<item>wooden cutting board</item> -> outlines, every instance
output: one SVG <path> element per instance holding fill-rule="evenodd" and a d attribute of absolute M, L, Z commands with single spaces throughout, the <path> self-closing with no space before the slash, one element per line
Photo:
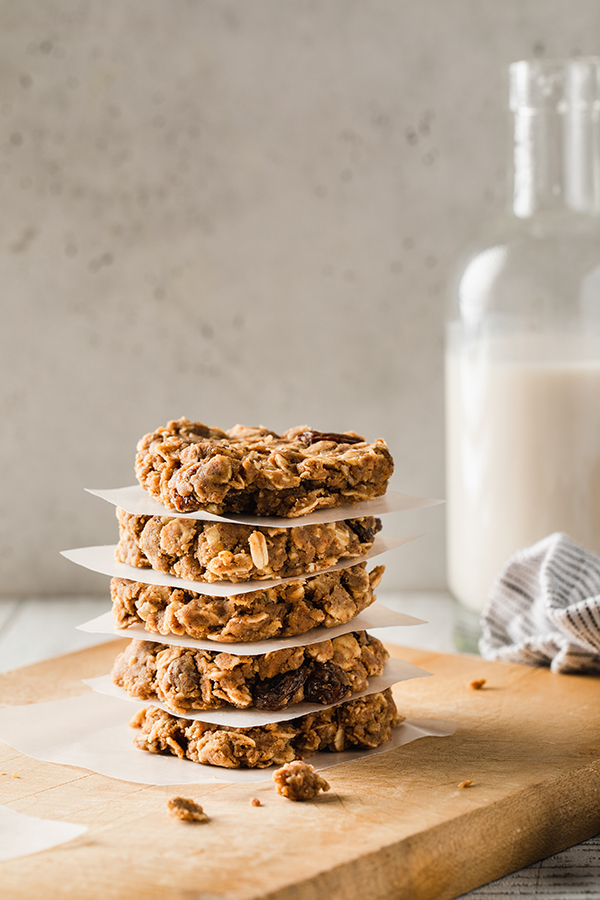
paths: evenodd
<path fill-rule="evenodd" d="M 325 771 L 332 790 L 309 803 L 294 803 L 277 796 L 272 783 L 199 785 L 180 789 L 122 782 L 74 768 L 36 761 L 0 744 L 0 803 L 26 814 L 88 825 L 89 831 L 76 840 L 48 851 L 0 864 L 1 900 L 38 897 L 107 900 L 126 898 L 200 900 L 426 900 L 452 898 L 600 832 L 600 678 L 551 674 L 549 670 L 481 661 L 477 658 L 398 648 L 391 652 L 432 672 L 435 677 L 405 682 L 394 691 L 401 712 L 412 716 L 455 720 L 459 727 L 454 737 L 422 739 L 387 753 Z M 0 676 L 0 697 L 5 704 L 25 704 L 83 693 L 80 679 L 106 672 L 122 642 L 114 642 Z M 166 815 L 166 799 L 179 793 L 200 801 L 212 819 L 207 825 L 182 823 Z M 488 679 L 483 690 L 472 690 L 471 680 Z M 253 795 L 263 801 L 260 809 L 249 805 Z M 473 779 L 473 786 L 458 788 L 459 783 Z"/>

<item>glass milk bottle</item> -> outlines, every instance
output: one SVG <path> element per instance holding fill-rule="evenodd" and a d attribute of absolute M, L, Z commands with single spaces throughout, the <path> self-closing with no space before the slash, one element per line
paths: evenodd
<path fill-rule="evenodd" d="M 493 227 L 469 253 L 458 279 L 448 325 L 446 363 L 448 575 L 450 592 L 466 607 L 480 612 L 497 573 L 511 554 L 560 529 L 587 548 L 600 554 L 600 159 L 599 152 L 600 58 L 581 58 L 572 60 L 538 60 L 517 62 L 510 67 L 510 107 L 514 117 L 514 187 L 511 213 Z"/>

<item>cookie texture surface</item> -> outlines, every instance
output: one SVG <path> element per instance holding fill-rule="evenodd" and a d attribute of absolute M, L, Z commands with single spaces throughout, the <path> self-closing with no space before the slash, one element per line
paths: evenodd
<path fill-rule="evenodd" d="M 280 528 L 257 528 L 242 524 L 154 516 L 134 515 L 117 508 L 120 536 L 116 551 L 116 560 L 141 568 L 149 568 L 190 580 L 243 582 L 251 580 L 293 576 L 304 576 L 324 570 L 340 560 L 360 557 L 370 549 L 381 526 L 380 519 L 368 517 L 328 523 Z"/>
<path fill-rule="evenodd" d="M 149 752 L 170 754 L 199 763 L 230 768 L 263 768 L 273 765 L 283 765 L 295 759 L 303 759 L 319 751 L 339 752 L 351 748 L 373 749 L 380 746 L 391 739 L 393 727 L 405 718 L 398 714 L 390 688 L 383 692 L 348 701 L 338 706 L 287 721 L 251 728 L 231 728 L 178 717 L 155 707 L 150 707 L 136 714 L 131 724 L 141 729 L 134 739 L 135 746 Z"/>
<path fill-rule="evenodd" d="M 136 476 L 145 490 L 169 508 L 184 512 L 203 510 L 218 514 L 248 512 L 258 515 L 298 517 L 320 508 L 333 508 L 343 504 L 360 502 L 383 495 L 393 470 L 393 460 L 385 442 L 381 438 L 370 444 L 352 431 L 343 434 L 319 432 L 304 426 L 293 428 L 280 435 L 263 427 L 236 426 L 226 432 L 182 417 L 143 437 L 138 444 L 135 466 Z"/>
<path fill-rule="evenodd" d="M 268 589 L 223 597 L 214 597 L 176 588 L 158 586 L 117 578 L 110 580 L 114 622 L 121 628 L 142 623 L 148 631 L 163 635 L 182 635 L 224 643 L 241 641 L 249 642 L 276 637 L 289 637 L 303 634 L 318 626 L 331 627 L 348 622 L 376 600 L 374 592 L 384 572 L 384 566 L 377 566 L 368 574 L 364 562 L 346 569 L 317 575 L 309 579 L 285 583 Z"/>
<path fill-rule="evenodd" d="M 389 655 L 379 640 L 363 631 L 348 633 L 335 638 L 306 646 L 284 648 L 267 653 L 250 656 L 160 644 L 155 642 L 134 640 L 116 659 L 112 672 L 113 682 L 127 691 L 130 696 L 143 700 L 160 701 L 175 713 L 230 707 L 241 709 L 251 707 L 273 711 L 282 710 L 304 701 L 326 705 L 341 702 L 352 694 L 367 690 L 369 677 L 381 675 Z"/>

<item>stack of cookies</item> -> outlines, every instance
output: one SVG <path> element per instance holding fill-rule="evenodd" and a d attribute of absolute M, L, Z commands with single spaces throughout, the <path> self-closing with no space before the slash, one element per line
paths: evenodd
<path fill-rule="evenodd" d="M 374 516 L 352 517 L 352 505 L 383 496 L 394 467 L 384 440 L 368 443 L 356 433 L 333 434 L 296 427 L 281 435 L 266 429 L 238 426 L 226 432 L 181 418 L 145 436 L 138 444 L 135 475 L 148 496 L 161 504 L 161 515 L 140 515 L 117 509 L 121 537 L 115 553 L 118 561 L 140 569 L 140 581 L 113 577 L 111 584 L 114 620 L 119 628 L 144 627 L 146 640 L 133 640 L 115 662 L 111 679 L 131 697 L 151 704 L 136 716 L 136 746 L 146 751 L 171 754 L 200 763 L 232 768 L 277 766 L 322 750 L 373 749 L 389 740 L 399 717 L 389 688 L 369 694 L 369 679 L 382 675 L 388 655 L 380 641 L 366 632 L 336 628 L 335 636 L 310 643 L 312 629 L 347 625 L 374 601 L 383 566 L 368 572 L 364 559 L 382 525 Z M 239 709 L 278 713 L 263 724 L 241 727 L 234 723 Z M 189 587 L 146 583 L 143 572 L 149 568 L 189 582 Z M 232 713 L 218 722 L 201 720 L 203 711 Z M 253 643 L 273 640 L 274 650 L 252 653 Z M 202 585 L 226 585 L 226 593 L 202 592 Z M 311 703 L 309 714 L 293 715 L 296 707 Z"/>

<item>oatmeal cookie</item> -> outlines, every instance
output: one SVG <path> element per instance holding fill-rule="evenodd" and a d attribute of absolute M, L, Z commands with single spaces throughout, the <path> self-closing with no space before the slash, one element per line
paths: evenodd
<path fill-rule="evenodd" d="M 272 711 L 283 710 L 294 704 L 306 701 L 325 705 L 340 702 L 353 693 L 364 691 L 368 686 L 368 677 L 382 675 L 385 662 L 389 655 L 379 640 L 363 631 L 349 633 L 308 646 L 290 647 L 252 656 L 167 645 L 154 642 L 133 640 L 115 661 L 112 672 L 113 682 L 127 691 L 130 696 L 143 700 L 160 701 L 175 713 L 230 707 L 241 709 L 250 707 Z"/>
<path fill-rule="evenodd" d="M 233 728 L 180 718 L 155 707 L 149 707 L 136 717 L 134 725 L 141 725 L 141 730 L 134 740 L 135 746 L 149 752 L 170 754 L 196 762 L 229 768 L 265 768 L 271 765 L 283 765 L 295 759 L 303 759 L 319 751 L 341 751 L 352 748 L 370 749 L 378 747 L 392 738 L 392 728 L 404 719 L 397 712 L 390 688 L 334 707 L 291 720 L 250 728 Z"/>
<path fill-rule="evenodd" d="M 300 760 L 294 760 L 277 770 L 273 775 L 273 780 L 276 785 L 277 793 L 293 801 L 303 801 L 312 799 L 318 795 L 321 790 L 325 792 L 329 791 L 330 787 L 329 783 L 316 772 L 312 766 Z"/>
<path fill-rule="evenodd" d="M 318 508 L 331 508 L 375 498 L 385 493 L 393 468 L 393 460 L 383 439 L 368 443 L 353 431 L 342 434 L 315 431 L 305 426 L 294 427 L 280 435 L 263 427 L 236 426 L 227 432 L 181 418 L 143 437 L 138 444 L 135 466 L 136 475 L 141 485 L 168 508 L 184 512 L 203 510 L 218 514 L 248 512 L 258 515 L 294 517 L 304 515 Z"/>
<path fill-rule="evenodd" d="M 318 626 L 331 627 L 348 622 L 375 601 L 374 591 L 383 575 L 384 566 L 377 566 L 368 574 L 364 562 L 345 569 L 321 574 L 301 581 L 287 582 L 272 588 L 223 597 L 214 597 L 176 588 L 153 585 L 117 578 L 110 580 L 115 624 L 122 629 L 141 622 L 148 631 L 163 635 L 176 634 L 223 643 L 256 641 L 277 637 L 289 637 L 303 634 Z"/>
<path fill-rule="evenodd" d="M 324 570 L 340 560 L 362 556 L 372 547 L 376 534 L 381 528 L 381 520 L 371 517 L 322 524 L 282 528 L 265 527 L 259 528 L 242 524 L 154 516 L 136 515 L 116 509 L 121 536 L 115 553 L 118 561 L 142 568 L 149 568 L 190 580 L 211 582 L 223 580 L 235 582 L 293 576 L 304 576 Z"/>

